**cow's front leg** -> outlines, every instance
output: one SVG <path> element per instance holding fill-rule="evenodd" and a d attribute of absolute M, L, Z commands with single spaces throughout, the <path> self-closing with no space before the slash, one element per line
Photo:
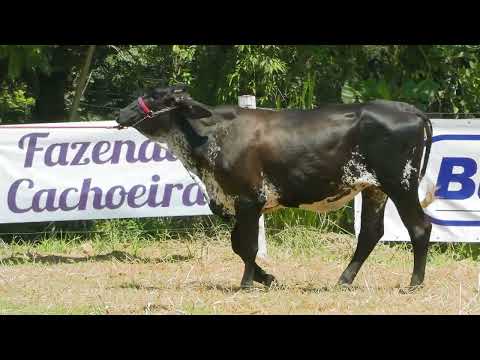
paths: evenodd
<path fill-rule="evenodd" d="M 247 288 L 252 287 L 254 281 L 270 286 L 275 280 L 274 276 L 265 272 L 255 261 L 258 250 L 258 243 L 259 221 L 263 204 L 258 202 L 244 199 L 236 200 L 236 222 L 233 230 L 231 234 L 231 238 L 233 251 L 241 257 L 245 265 L 244 273 L 241 282 L 241 288 Z"/>

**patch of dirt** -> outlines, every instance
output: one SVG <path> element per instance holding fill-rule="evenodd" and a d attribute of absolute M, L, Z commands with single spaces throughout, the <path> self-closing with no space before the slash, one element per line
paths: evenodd
<path fill-rule="evenodd" d="M 479 283 L 479 266 L 475 261 L 444 262 L 438 265 L 428 264 L 425 287 L 412 294 L 400 294 L 399 288 L 408 284 L 413 265 L 413 256 L 409 252 L 382 246 L 367 260 L 351 288 L 346 290 L 335 287 L 335 283 L 348 262 L 352 249 L 343 237 L 328 235 L 324 240 L 322 250 L 308 255 L 295 255 L 279 247 L 269 247 L 269 258 L 258 263 L 279 279 L 282 287 L 267 289 L 260 285 L 249 291 L 238 289 L 243 269 L 241 259 L 234 254 L 227 242 L 213 242 L 204 250 L 204 244 L 194 244 L 186 251 L 185 246 L 176 242 L 162 242 L 152 247 L 142 249 L 136 256 L 123 251 L 114 251 L 104 254 L 96 254 L 90 245 L 71 254 L 15 254 L 3 258 L 0 270 L 0 313 L 74 313 L 111 314 L 480 314 Z"/>

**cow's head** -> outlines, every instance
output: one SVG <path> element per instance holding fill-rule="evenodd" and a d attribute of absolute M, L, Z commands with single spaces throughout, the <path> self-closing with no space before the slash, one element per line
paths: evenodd
<path fill-rule="evenodd" d="M 167 87 L 156 87 L 121 110 L 118 117 L 117 122 L 120 126 L 127 127 L 133 127 L 145 135 L 156 136 L 161 136 L 166 134 L 174 127 L 177 122 L 187 119 L 193 120 L 213 116 L 208 107 L 193 100 L 186 90 L 186 85 L 175 85 Z"/>

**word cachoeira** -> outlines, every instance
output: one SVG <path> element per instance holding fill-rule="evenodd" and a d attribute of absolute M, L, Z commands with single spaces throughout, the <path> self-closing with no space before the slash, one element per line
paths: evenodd
<path fill-rule="evenodd" d="M 197 183 L 192 183 L 187 185 L 179 183 L 160 183 L 161 175 L 153 174 L 150 179 L 145 179 L 144 183 L 126 187 L 124 183 L 111 185 L 106 188 L 95 185 L 95 181 L 91 177 L 83 179 L 78 185 L 65 188 L 37 188 L 34 180 L 25 177 L 15 180 L 9 187 L 7 198 L 8 207 L 13 213 L 68 211 L 76 211 L 109 209 L 113 210 L 125 206 L 134 209 L 146 206 L 153 208 L 170 206 L 173 194 L 181 199 L 183 206 L 206 205 L 206 199 L 201 189 Z M 48 168 L 62 166 L 102 165 L 107 166 L 122 163 L 143 163 L 168 161 L 173 162 L 177 160 L 172 154 L 158 144 L 148 140 L 140 143 L 129 140 L 87 142 L 43 143 L 51 135 L 45 131 L 23 135 L 18 142 L 18 148 L 25 152 L 24 167 L 28 168 L 44 166 Z"/>

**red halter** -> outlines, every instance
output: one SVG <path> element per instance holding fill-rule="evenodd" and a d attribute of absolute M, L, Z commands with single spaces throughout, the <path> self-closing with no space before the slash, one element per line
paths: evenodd
<path fill-rule="evenodd" d="M 145 103 L 142 97 L 139 97 L 138 100 L 138 104 L 141 109 L 147 117 L 151 117 L 151 116 L 153 112 L 148 107 Z"/>
<path fill-rule="evenodd" d="M 132 125 L 127 126 L 129 127 L 133 127 L 147 119 L 151 119 L 162 113 L 170 111 L 176 108 L 177 106 L 170 107 L 166 107 L 160 110 L 154 112 L 146 105 L 142 97 L 137 98 L 137 103 L 139 107 L 145 115 L 138 121 Z M 117 127 L 120 129 L 126 127 L 120 125 Z"/>

